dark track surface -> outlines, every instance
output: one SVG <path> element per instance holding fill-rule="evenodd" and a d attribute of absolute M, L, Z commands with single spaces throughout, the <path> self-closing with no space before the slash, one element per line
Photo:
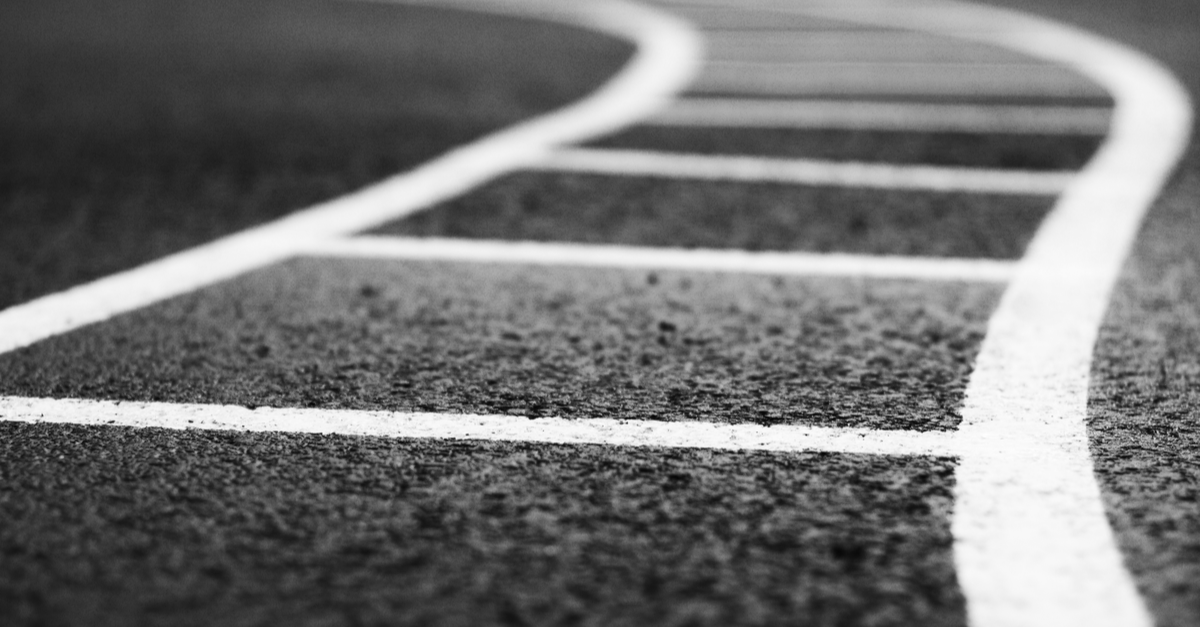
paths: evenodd
<path fill-rule="evenodd" d="M 776 454 L 388 440 L 346 437 L 174 432 L 0 423 L 0 555 L 0 623 L 9 624 L 116 625 L 569 625 L 963 625 L 963 603 L 954 582 L 948 521 L 953 489 L 952 461 L 823 454 Z"/>
<path fill-rule="evenodd" d="M 515 240 L 561 241 L 649 246 L 716 248 L 1011 259 L 1019 258 L 1054 199 L 1046 197 L 800 186 L 789 184 L 750 183 L 557 173 L 517 173 L 374 231 L 384 234 Z"/>
<path fill-rule="evenodd" d="M 1090 159 L 1100 141 L 1099 137 L 1014 134 L 933 133 L 923 132 L 820 130 L 772 128 L 698 128 L 640 125 L 591 143 L 597 147 L 711 154 L 766 156 L 905 164 L 913 164 L 1043 171 L 1080 169 Z"/>
<path fill-rule="evenodd" d="M 805 424 L 917 430 L 952 429 L 958 423 L 963 387 L 1000 287 L 954 283 L 800 278 L 418 262 L 301 260 L 251 275 L 0 356 L 0 394 L 228 404 L 575 417 Z"/>
<path fill-rule="evenodd" d="M 534 22 L 435 9 L 328 0 L 4 0 L 0 10 L 0 192 L 0 308 L 137 265 L 339 195 L 421 163 L 448 149 L 534 114 L 577 100 L 623 64 L 629 46 L 591 33 Z M 470 46 L 446 46 L 455 41 L 470 41 Z"/>

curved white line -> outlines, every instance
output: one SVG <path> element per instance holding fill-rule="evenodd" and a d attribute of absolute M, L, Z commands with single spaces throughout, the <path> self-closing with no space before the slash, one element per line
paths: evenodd
<path fill-rule="evenodd" d="M 559 145 L 589 139 L 624 126 L 657 111 L 691 80 L 698 68 L 701 48 L 698 37 L 687 24 L 665 13 L 621 0 L 564 3 L 551 0 L 505 0 L 488 3 L 444 0 L 439 4 L 513 13 L 570 24 L 627 39 L 636 45 L 635 54 L 623 69 L 589 97 L 567 107 L 502 130 L 442 156 L 414 170 L 266 224 L 98 280 L 0 311 L 0 354 L 52 336 L 175 296 L 287 258 L 312 242 L 371 228 L 462 192 L 541 157 Z"/>
<path fill-rule="evenodd" d="M 1011 11 L 947 1 L 928 0 L 911 5 L 875 0 L 760 1 L 752 5 L 816 16 L 920 30 L 995 44 L 1072 67 L 1107 89 L 1116 101 L 1111 130 L 1097 155 L 1066 191 L 1037 234 L 992 319 L 969 385 L 959 434 L 963 453 L 958 472 L 953 528 L 959 580 L 967 599 L 971 624 L 980 627 L 1080 626 L 1147 627 L 1153 622 L 1123 562 L 1104 511 L 1089 452 L 1085 418 L 1092 349 L 1112 287 L 1142 219 L 1183 152 L 1190 136 L 1192 115 L 1188 94 L 1162 66 L 1139 52 L 1072 27 Z"/>

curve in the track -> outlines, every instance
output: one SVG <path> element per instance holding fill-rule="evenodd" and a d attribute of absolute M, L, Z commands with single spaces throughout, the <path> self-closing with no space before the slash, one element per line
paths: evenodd
<path fill-rule="evenodd" d="M 1062 196 L 1030 245 L 992 319 L 967 392 L 960 430 L 880 452 L 899 454 L 954 452 L 960 459 L 953 527 L 958 574 L 973 625 L 1150 625 L 1150 619 L 1115 546 L 1092 473 L 1084 422 L 1091 350 L 1111 287 L 1143 214 L 1175 164 L 1190 133 L 1191 109 L 1184 91 L 1159 65 L 1136 52 L 1078 30 L 1021 14 L 953 2 L 864 0 L 791 2 L 782 0 L 692 0 L 669 5 L 696 19 L 706 13 L 714 26 L 758 19 L 778 29 L 787 20 L 823 20 L 831 32 L 840 23 L 856 23 L 1003 48 L 1047 63 L 1019 66 L 1047 77 L 1027 82 L 985 55 L 992 68 L 968 81 L 932 79 L 947 70 L 935 44 L 875 45 L 877 49 L 908 51 L 908 80 L 883 81 L 868 59 L 848 71 L 820 70 L 822 61 L 797 61 L 786 43 L 768 50 L 729 37 L 713 49 L 731 56 L 706 65 L 696 84 L 703 94 L 663 111 L 658 120 L 677 125 L 728 123 L 735 103 L 764 96 L 797 95 L 803 115 L 774 103 L 751 107 L 764 124 L 783 118 L 832 125 L 884 123 L 877 103 L 840 113 L 809 98 L 821 91 L 860 97 L 873 84 L 886 95 L 1092 97 L 1098 84 L 1115 101 L 1108 134 L 1097 155 L 1082 172 L 1055 183 Z M 507 1 L 494 6 L 590 27 L 635 40 L 640 50 L 628 67 L 595 95 L 573 107 L 499 133 L 446 156 L 414 172 L 273 223 L 102 280 L 0 312 L 0 353 L 257 268 L 414 211 L 515 169 L 543 165 L 554 148 L 602 134 L 654 113 L 691 79 L 699 56 L 696 35 L 679 21 L 660 12 L 614 1 L 587 5 Z M 1095 107 L 1080 108 L 1078 119 L 1061 107 L 980 109 L 979 104 L 940 104 L 958 129 L 982 119 L 983 131 L 1006 128 L 1044 129 L 1067 119 L 1064 132 L 1095 132 L 1109 120 Z M 0 412 L 6 419 L 37 420 L 47 412 L 87 414 L 67 402 L 0 398 Z M 911 106 L 897 109 L 927 131 L 938 119 Z M 869 49 L 872 35 L 859 35 L 849 49 Z M 880 434 L 878 442 L 907 438 L 910 434 Z M 631 167 L 629 175 L 653 173 Z M 820 81 L 803 76 L 814 69 Z M 1063 79 L 1073 72 L 1086 80 Z"/>

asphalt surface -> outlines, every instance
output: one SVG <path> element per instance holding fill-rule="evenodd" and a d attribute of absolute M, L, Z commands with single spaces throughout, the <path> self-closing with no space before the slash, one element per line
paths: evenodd
<path fill-rule="evenodd" d="M 694 420 L 929 430 L 956 427 L 966 378 L 1001 287 L 985 284 L 747 276 L 724 274 L 529 267 L 517 265 L 322 259 L 294 261 L 0 356 L 0 393 L 26 396 L 415 411 L 656 420 Z"/>
<path fill-rule="evenodd" d="M 143 263 L 337 196 L 415 166 L 452 147 L 536 114 L 581 98 L 626 61 L 628 45 L 589 32 L 528 21 L 444 10 L 366 2 L 255 0 L 7 0 L 0 5 L 0 149 L 0 275 L 0 308 Z"/>
<path fill-rule="evenodd" d="M 182 432 L 0 423 L 0 552 L 0 620 L 9 625 L 454 625 L 962 625 L 965 611 L 954 583 L 948 517 L 952 499 L 953 461 L 938 459 L 884 459 L 852 455 L 739 453 L 491 443 L 417 442 L 351 437 Z"/>
<path fill-rule="evenodd" d="M 888 190 L 584 174 L 523 172 L 514 174 L 373 231 L 380 234 L 514 240 L 560 241 L 670 247 L 855 253 L 881 255 L 1017 259 L 1055 199 L 1051 197 Z"/>

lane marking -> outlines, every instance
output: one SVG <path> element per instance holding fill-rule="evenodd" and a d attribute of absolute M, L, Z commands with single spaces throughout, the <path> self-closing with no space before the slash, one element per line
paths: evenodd
<path fill-rule="evenodd" d="M 694 93 L 708 92 L 790 96 L 847 95 L 988 97 L 1003 96 L 1059 99 L 1080 98 L 1103 98 L 1106 94 L 1098 86 L 1080 79 L 1067 69 L 1050 66 L 931 63 L 923 64 L 815 63 L 757 63 L 718 61 L 707 64 L 690 91 Z"/>
<path fill-rule="evenodd" d="M 954 281 L 1000 282 L 1008 281 L 1015 268 L 1015 262 L 984 259 L 935 258 L 787 252 L 754 252 L 735 250 L 661 248 L 627 246 L 433 238 L 413 238 L 382 236 L 361 236 L 315 242 L 299 254 L 311 256 L 455 261 L 611 268 L 646 269 L 781 275 L 857 277 Z"/>
<path fill-rule="evenodd" d="M 760 0 L 754 6 L 945 34 L 999 45 L 1072 67 L 1109 91 L 1116 102 L 1111 131 L 1095 158 L 1065 192 L 1038 232 L 991 321 L 967 391 L 959 437 L 966 443 L 957 474 L 953 528 L 958 579 L 967 599 L 970 624 L 976 627 L 1086 626 L 1149 627 L 1153 622 L 1117 548 L 1093 473 L 1085 422 L 1091 352 L 1113 285 L 1142 218 L 1183 153 L 1191 133 L 1192 112 L 1187 92 L 1161 65 L 1141 53 L 1070 26 L 997 8 L 929 0 L 910 7 L 878 0 L 791 2 Z"/>
<path fill-rule="evenodd" d="M 883 63 L 943 61 L 956 63 L 971 62 L 999 63 L 1003 62 L 1028 63 L 1036 60 L 1003 48 L 967 43 L 913 31 L 813 31 L 791 32 L 784 31 L 752 32 L 722 31 L 707 34 L 709 58 L 724 60 L 862 62 L 879 62 Z"/>
<path fill-rule="evenodd" d="M 457 1 L 438 3 L 478 10 L 510 12 L 528 17 L 543 18 L 593 30 L 631 41 L 637 47 L 629 63 L 595 92 L 571 105 L 507 128 L 452 151 L 409 172 L 276 220 L 123 272 L 0 311 L 0 354 L 8 351 L 266 266 L 291 256 L 312 241 L 367 230 L 466 191 L 529 162 L 539 160 L 555 146 L 585 140 L 617 130 L 660 109 L 689 82 L 699 66 L 701 45 L 694 31 L 682 21 L 660 11 L 621 0 L 600 0 L 584 3 L 561 3 L 556 0 L 508 0 L 488 4 Z"/>
<path fill-rule="evenodd" d="M 643 123 L 664 126 L 751 128 L 776 128 L 942 132 L 1056 135 L 1104 135 L 1109 129 L 1111 110 L 1106 107 L 1072 107 L 873 102 L 845 100 L 764 100 L 729 98 L 689 98 L 680 100 Z"/>
<path fill-rule="evenodd" d="M 1062 192 L 1076 175 L 1072 172 L 1038 172 L 976 168 L 904 165 L 731 155 L 712 155 L 615 149 L 567 148 L 551 153 L 542 161 L 527 164 L 527 168 L 548 171 L 754 182 L 769 182 L 867 188 L 1030 195 L 1056 195 Z"/>
<path fill-rule="evenodd" d="M 97 401 L 93 400 L 0 397 L 0 420 L 31 423 L 48 423 L 151 428 L 330 434 L 394 438 L 503 441 L 566 444 L 593 444 L 628 447 L 657 447 L 794 452 L 817 451 L 882 455 L 950 456 L 954 453 L 948 432 L 891 431 L 782 425 L 770 426 L 700 422 L 661 422 L 640 420 L 536 418 L 501 415 L 453 414 L 287 408 L 250 408 L 226 405 Z"/>

